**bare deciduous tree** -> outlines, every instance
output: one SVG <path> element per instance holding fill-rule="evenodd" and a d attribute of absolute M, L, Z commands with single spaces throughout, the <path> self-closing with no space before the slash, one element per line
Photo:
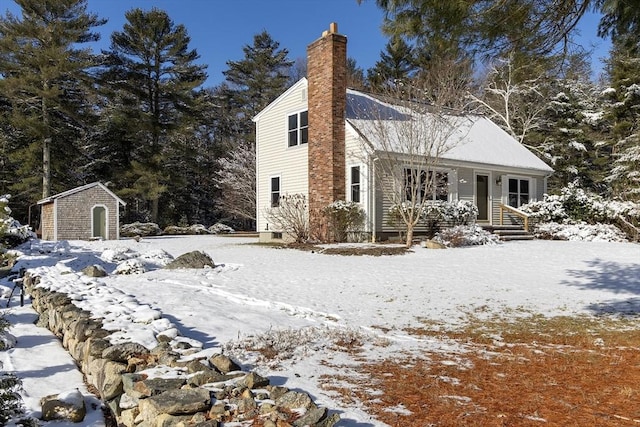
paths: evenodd
<path fill-rule="evenodd" d="M 442 156 L 461 142 L 470 130 L 473 121 L 454 106 L 459 108 L 466 88 L 466 82 L 456 68 L 458 64 L 444 62 L 438 67 L 433 67 L 428 75 L 423 75 L 418 84 L 414 82 L 396 82 L 381 96 L 365 96 L 352 100 L 356 106 L 355 118 L 351 121 L 361 133 L 363 143 L 361 147 L 364 157 L 372 161 L 373 174 L 377 186 L 392 205 L 393 212 L 406 229 L 406 245 L 411 247 L 415 228 L 422 220 L 429 202 L 448 197 L 447 178 L 438 167 Z"/>
<path fill-rule="evenodd" d="M 217 160 L 220 168 L 215 175 L 215 183 L 222 192 L 220 199 L 220 206 L 225 212 L 243 219 L 255 221 L 256 217 L 256 186 L 255 153 L 255 144 L 250 141 L 245 141 L 237 145 L 230 153 L 228 157 L 224 157 Z"/>
<path fill-rule="evenodd" d="M 520 82 L 515 81 L 515 72 L 512 59 L 508 59 L 500 61 L 489 70 L 483 90 L 483 96 L 469 95 L 472 102 L 479 106 L 481 111 L 495 121 L 513 137 L 528 148 L 533 150 L 540 151 L 537 147 L 525 144 L 525 139 L 529 131 L 536 128 L 537 122 L 547 105 L 541 89 L 541 76 Z"/>
<path fill-rule="evenodd" d="M 297 243 L 303 243 L 308 241 L 310 236 L 309 219 L 309 208 L 307 200 L 305 196 L 301 194 L 294 194 L 290 195 L 283 195 L 278 199 L 277 206 L 273 206 L 265 210 L 265 218 L 274 225 L 274 229 L 281 230 L 285 233 Z"/>

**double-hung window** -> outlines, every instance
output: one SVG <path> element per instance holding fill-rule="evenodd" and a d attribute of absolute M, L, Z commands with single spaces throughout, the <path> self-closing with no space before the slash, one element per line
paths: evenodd
<path fill-rule="evenodd" d="M 280 177 L 271 177 L 270 182 L 271 207 L 278 207 L 280 203 Z"/>
<path fill-rule="evenodd" d="M 298 113 L 292 114 L 288 116 L 288 146 L 292 147 L 308 143 L 308 111 L 304 111 Z"/>
<path fill-rule="evenodd" d="M 523 205 L 528 203 L 530 199 L 530 182 L 528 179 L 512 178 L 508 178 L 508 205 L 517 208 Z"/>
<path fill-rule="evenodd" d="M 404 168 L 404 180 L 405 200 L 419 203 L 424 200 L 441 201 L 448 201 L 449 194 L 448 183 L 448 173 L 444 172 L 440 172 L 428 171 L 408 168 Z"/>
<path fill-rule="evenodd" d="M 356 203 L 360 203 L 361 183 L 360 166 L 352 166 L 350 169 L 350 201 Z"/>

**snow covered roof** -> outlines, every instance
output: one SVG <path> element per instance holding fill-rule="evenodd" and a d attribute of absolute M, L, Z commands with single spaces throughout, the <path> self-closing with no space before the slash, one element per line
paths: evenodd
<path fill-rule="evenodd" d="M 56 194 L 46 198 L 42 199 L 36 203 L 40 205 L 52 202 L 56 199 L 61 198 L 84 191 L 97 186 L 101 188 L 106 192 L 112 197 L 116 199 L 118 202 L 124 206 L 126 206 L 126 203 L 112 192 L 106 186 L 99 182 L 95 182 L 71 189 L 61 193 Z"/>
<path fill-rule="evenodd" d="M 417 113 L 405 107 L 391 104 L 366 94 L 351 89 L 347 90 L 347 122 L 376 149 L 396 152 L 403 155 L 409 150 L 407 142 L 402 139 L 413 138 L 442 138 L 447 147 L 445 152 L 439 155 L 440 159 L 445 160 L 484 164 L 501 167 L 525 169 L 548 174 L 554 170 L 550 167 L 510 135 L 486 117 L 475 115 L 437 115 L 433 113 Z M 447 127 L 435 122 L 443 120 L 447 122 Z M 402 125 L 410 121 L 414 121 L 414 125 Z M 412 136 L 404 136 L 410 132 Z"/>

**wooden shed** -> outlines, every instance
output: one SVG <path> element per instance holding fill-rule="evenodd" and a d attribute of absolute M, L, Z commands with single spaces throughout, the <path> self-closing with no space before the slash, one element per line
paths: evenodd
<path fill-rule="evenodd" d="M 95 182 L 54 195 L 38 201 L 41 208 L 41 231 L 43 240 L 70 240 L 107 239 L 119 239 L 119 221 L 120 205 L 125 206 L 125 202 L 118 197 L 104 185 L 99 182 Z"/>

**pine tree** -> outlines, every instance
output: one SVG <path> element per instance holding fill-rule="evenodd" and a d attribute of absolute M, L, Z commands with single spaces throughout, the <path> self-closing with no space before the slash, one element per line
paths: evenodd
<path fill-rule="evenodd" d="M 280 47 L 280 43 L 272 39 L 268 32 L 264 31 L 254 36 L 253 45 L 247 45 L 243 46 L 244 58 L 238 61 L 227 61 L 228 69 L 223 72 L 229 85 L 234 101 L 239 108 L 239 119 L 245 123 L 247 133 L 252 133 L 252 127 L 251 118 L 281 94 L 288 87 L 289 81 L 288 72 L 293 63 L 288 57 L 288 50 Z"/>
<path fill-rule="evenodd" d="M 175 25 L 166 12 L 155 8 L 146 12 L 140 9 L 132 9 L 125 14 L 127 20 L 122 31 L 112 33 L 107 66 L 101 77 L 105 92 L 111 103 L 104 111 L 109 115 L 102 120 L 108 124 L 109 133 L 118 144 L 120 160 L 130 160 L 132 167 L 127 182 L 123 183 L 127 188 L 125 192 L 139 209 L 138 214 L 148 209 L 150 220 L 156 222 L 160 219 L 159 200 L 163 194 L 184 186 L 187 179 L 184 174 L 172 175 L 173 171 L 167 168 L 167 161 L 183 149 L 178 141 L 185 141 L 182 137 L 199 124 L 202 114 L 208 107 L 193 91 L 206 80 L 205 66 L 194 63 L 199 59 L 198 51 L 189 49 L 190 38 L 184 25 Z"/>
<path fill-rule="evenodd" d="M 247 198 L 238 199 L 238 188 L 255 193 L 255 154 L 245 159 L 241 167 L 236 166 L 238 158 L 245 156 L 255 147 L 255 131 L 251 119 L 286 90 L 292 84 L 289 73 L 294 63 L 288 57 L 288 50 L 284 48 L 265 31 L 254 36 L 253 44 L 243 46 L 244 58 L 238 61 L 227 61 L 228 69 L 224 72 L 227 82 L 214 90 L 220 112 L 218 119 L 218 140 L 221 146 L 227 149 L 227 155 L 217 161 L 217 165 L 220 169 L 216 176 L 217 187 L 220 192 L 220 204 L 231 219 L 247 220 L 253 224 L 255 213 L 255 199 Z M 241 202 L 241 206 L 234 205 Z M 246 220 L 244 226 L 249 225 Z"/>
<path fill-rule="evenodd" d="M 565 78 L 548 82 L 545 92 L 549 92 L 549 98 L 545 103 L 541 116 L 527 139 L 528 144 L 536 146 L 536 152 L 556 170 L 549 180 L 549 192 L 558 192 L 569 184 L 574 184 L 599 194 L 605 194 L 609 192 L 604 180 L 609 168 L 610 160 L 610 149 L 603 141 L 606 134 L 611 130 L 604 113 L 606 102 L 602 95 L 602 88 L 583 78 Z"/>
<path fill-rule="evenodd" d="M 408 81 L 415 75 L 417 68 L 413 48 L 401 37 L 395 36 L 386 44 L 385 50 L 380 53 L 380 60 L 377 61 L 373 68 L 369 69 L 367 76 L 369 84 L 373 90 L 377 92 L 384 91 L 387 86 L 396 84 L 397 82 Z"/>
<path fill-rule="evenodd" d="M 87 0 L 15 0 L 21 8 L 22 18 L 8 12 L 0 20 L 0 91 L 11 105 L 11 125 L 15 147 L 19 152 L 20 159 L 13 160 L 21 164 L 33 175 L 34 170 L 42 171 L 42 197 L 50 196 L 58 173 L 64 175 L 68 166 L 69 154 L 74 152 L 73 141 L 79 137 L 91 108 L 86 108 L 86 92 L 90 82 L 89 70 L 96 65 L 96 59 L 89 49 L 81 47 L 85 43 L 97 40 L 100 36 L 91 29 L 106 22 L 86 11 Z M 41 152 L 41 159 L 39 163 L 33 158 L 36 152 Z M 35 183 L 31 180 L 21 182 L 31 188 Z"/>
<path fill-rule="evenodd" d="M 639 40 L 637 35 L 628 34 L 625 38 L 621 36 L 614 41 L 614 45 L 608 65 L 608 70 L 611 81 L 611 89 L 607 92 L 613 99 L 607 114 L 612 123 L 611 142 L 613 157 L 613 167 L 607 179 L 611 184 L 614 195 L 623 199 L 640 201 L 640 59 L 635 53 L 639 44 Z"/>
<path fill-rule="evenodd" d="M 593 0 L 572 0 L 568 1 L 546 0 L 512 0 L 452 1 L 430 0 L 376 0 L 377 5 L 385 12 L 385 21 L 382 31 L 391 36 L 401 36 L 413 41 L 432 58 L 459 58 L 463 56 L 469 57 L 500 58 L 511 52 L 530 52 L 538 56 L 545 56 L 556 50 L 559 44 L 568 42 L 577 23 L 592 5 Z"/>

